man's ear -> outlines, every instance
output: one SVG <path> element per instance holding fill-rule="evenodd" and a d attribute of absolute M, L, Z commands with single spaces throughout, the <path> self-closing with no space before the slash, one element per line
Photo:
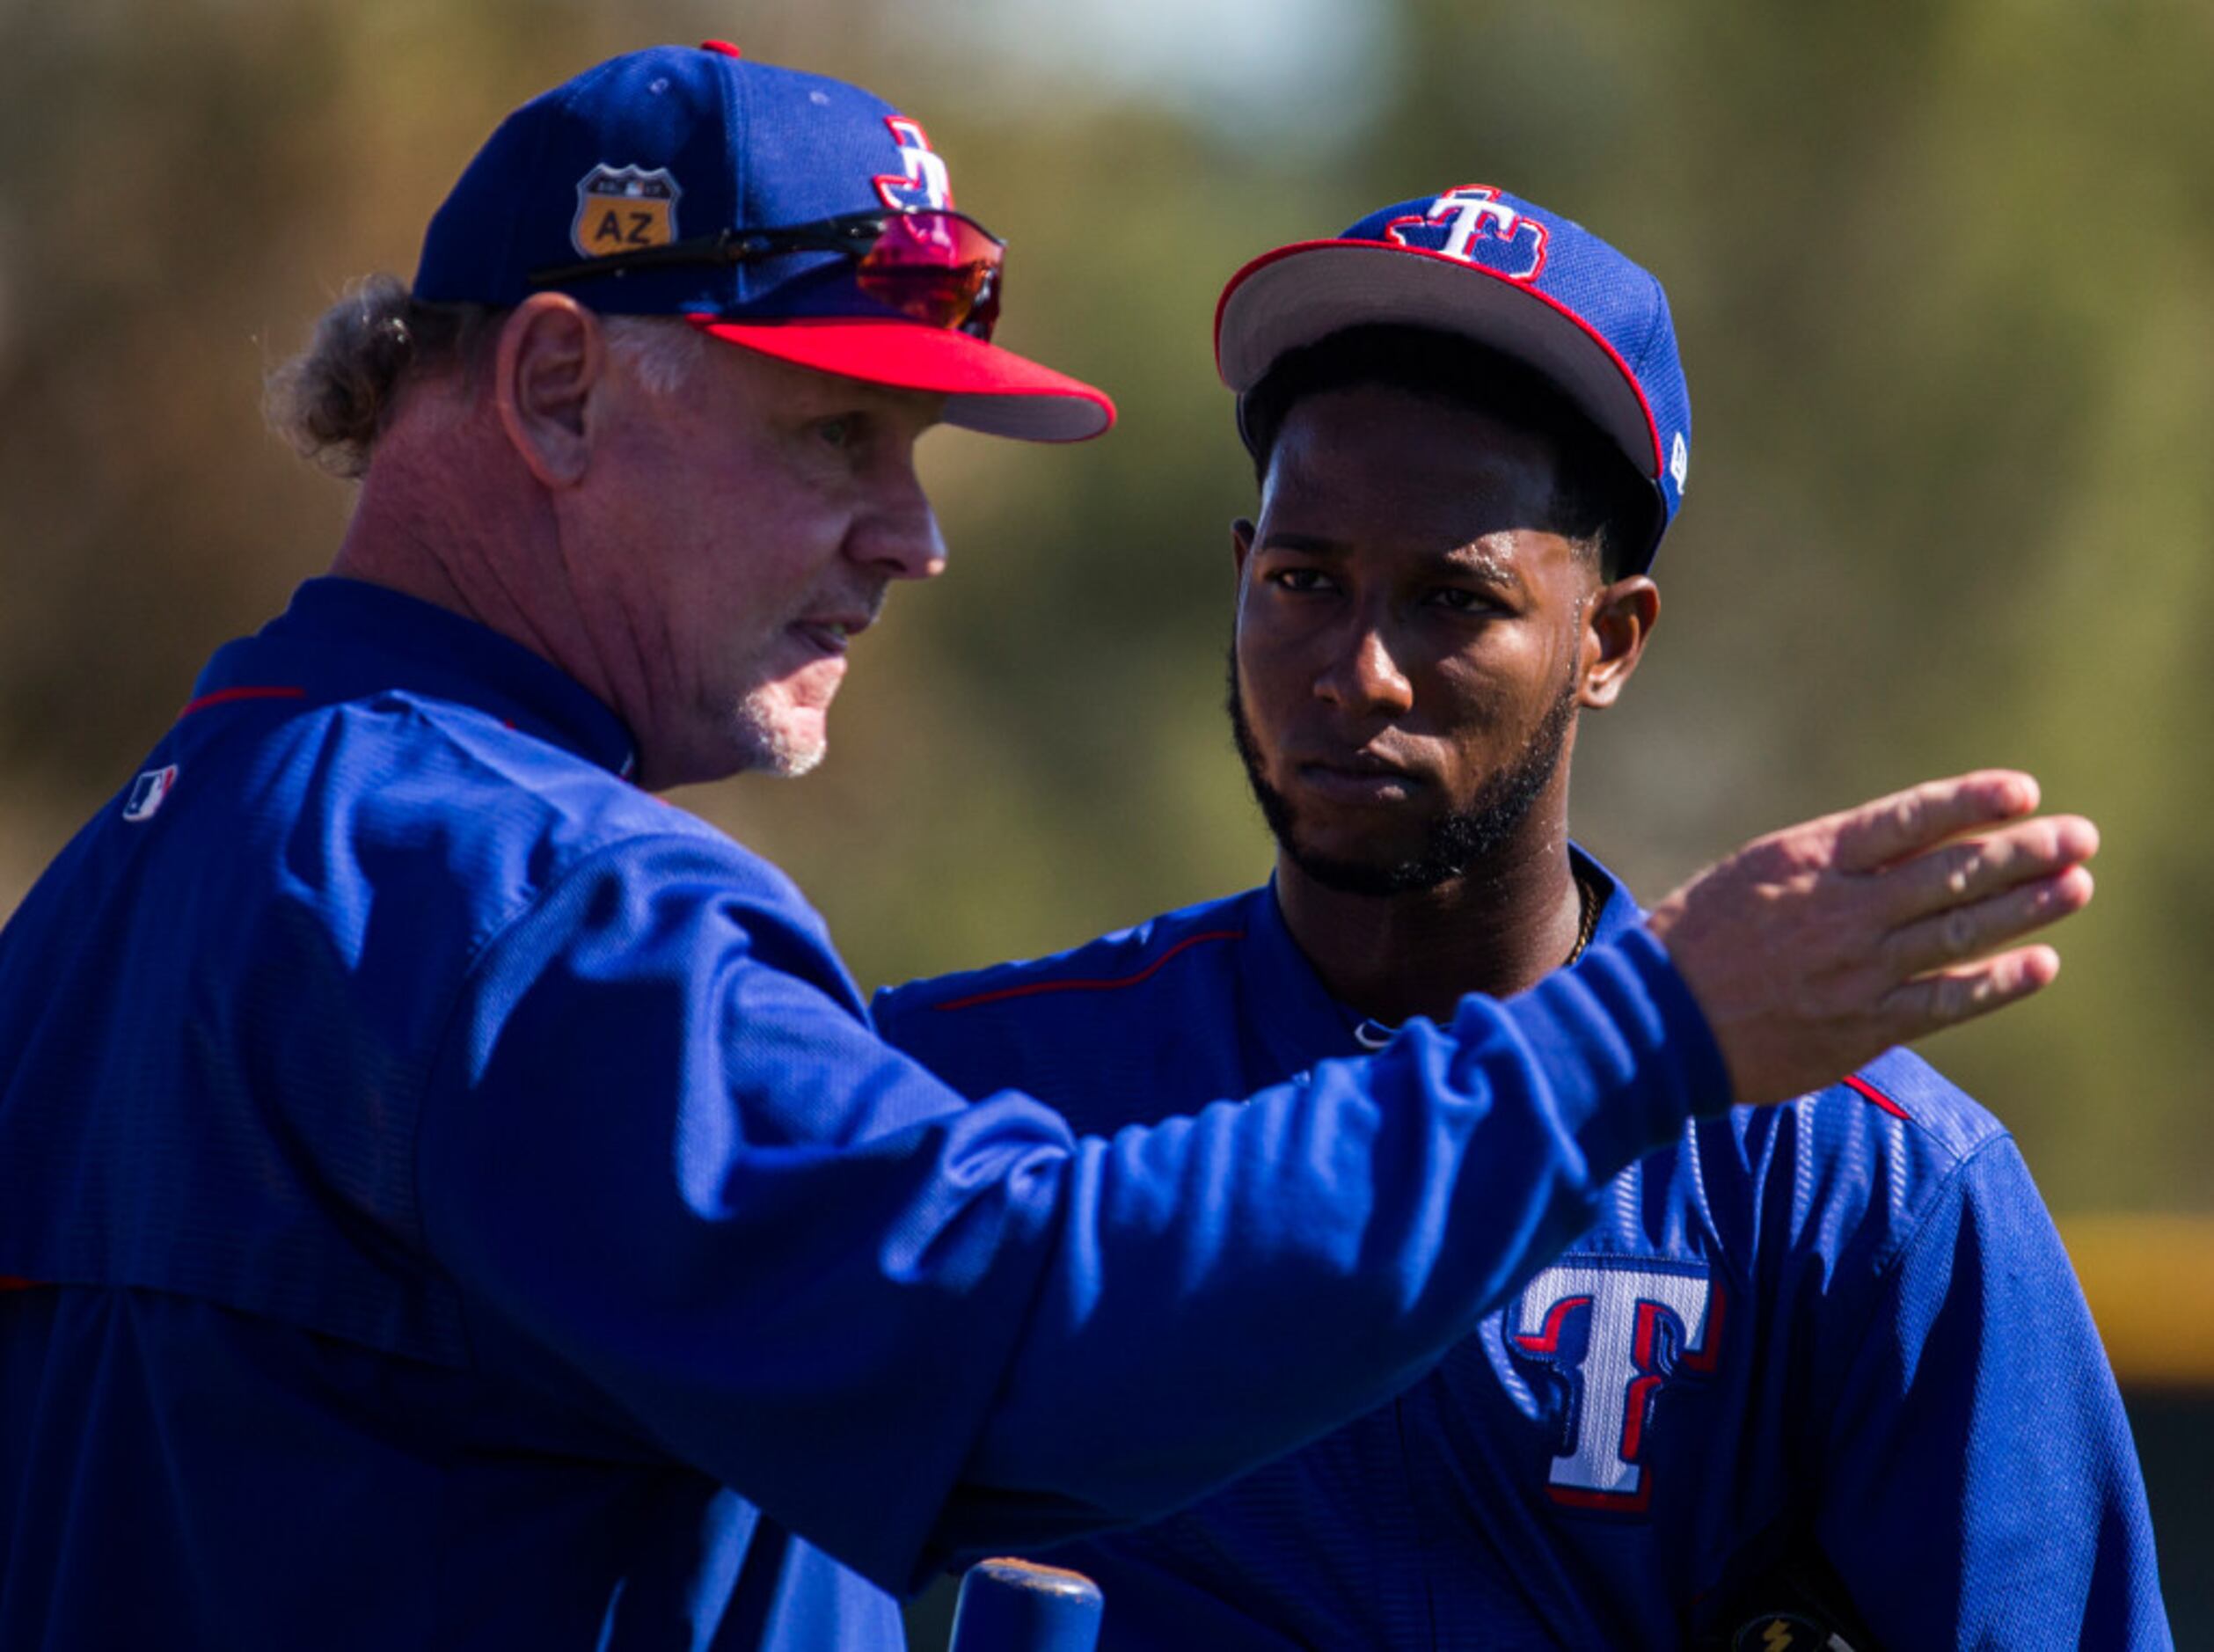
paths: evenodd
<path fill-rule="evenodd" d="M 504 432 L 539 484 L 551 490 L 574 486 L 587 472 L 593 437 L 591 397 L 607 369 L 607 354 L 603 329 L 593 313 L 565 294 L 540 293 L 527 299 L 508 316 L 499 336 L 495 361 L 494 400 Z"/>
<path fill-rule="evenodd" d="M 1234 573 L 1242 579 L 1243 570 L 1251 551 L 1255 530 L 1253 523 L 1249 520 L 1241 517 L 1234 520 L 1231 525 Z"/>
<path fill-rule="evenodd" d="M 1641 658 L 1643 649 L 1657 621 L 1661 606 L 1658 588 L 1651 579 L 1640 574 L 1601 587 L 1592 597 L 1583 638 L 1579 704 L 1588 709 L 1601 710 L 1612 706 Z"/>

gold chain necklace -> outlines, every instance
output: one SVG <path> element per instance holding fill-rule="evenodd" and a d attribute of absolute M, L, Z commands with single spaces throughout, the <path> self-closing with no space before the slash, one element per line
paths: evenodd
<path fill-rule="evenodd" d="M 1572 874 L 1578 891 L 1580 908 L 1579 931 L 1574 947 L 1563 964 L 1563 968 L 1575 964 L 1583 954 L 1593 939 L 1603 903 L 1600 895 L 1580 865 L 1572 865 Z"/>
<path fill-rule="evenodd" d="M 1566 968 L 1575 963 L 1586 950 L 1594 936 L 1604 896 L 1594 880 L 1587 876 L 1580 863 L 1571 866 L 1579 897 L 1580 911 L 1579 932 L 1573 947 L 1561 967 Z M 1363 1018 L 1353 1029 L 1353 1038 L 1363 1050 L 1373 1051 L 1384 1048 L 1399 1028 L 1370 1018 Z"/>

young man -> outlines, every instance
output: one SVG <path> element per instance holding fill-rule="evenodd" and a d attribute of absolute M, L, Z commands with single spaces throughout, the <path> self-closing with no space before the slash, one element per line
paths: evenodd
<path fill-rule="evenodd" d="M 1787 1107 L 1697 1121 L 1604 1189 L 1593 1226 L 1388 1406 L 1158 1524 L 1053 1551 L 1103 1585 L 1109 1645 L 1137 1648 L 1738 1645 L 2155 1646 L 2167 1639 L 2137 1464 L 2110 1373 L 2067 1262 L 2018 1152 L 1997 1122 L 1920 1061 L 1897 1049 Z M 1156 919 L 1063 955 L 889 990 L 874 1005 L 882 1032 L 973 1097 L 1019 1087 L 1100 1134 L 1194 1109 L 1370 1049 L 1427 1047 L 1461 994 L 1521 992 L 1640 922 L 1633 897 L 1567 835 L 1569 767 L 1580 713 L 1615 703 L 1654 631 L 1660 599 L 1647 570 L 1687 479 L 1690 413 L 1664 297 L 1653 278 L 1576 224 L 1494 189 L 1460 188 L 1383 210 L 1331 239 L 1268 253 L 1232 279 L 1217 316 L 1217 355 L 1261 483 L 1259 520 L 1232 528 L 1238 594 L 1229 705 L 1238 747 L 1278 849 L 1270 885 Z M 1419 1187 L 1378 1187 L 1366 1231 L 1381 1246 L 1441 1219 Z M 1386 1098 L 1378 1132 L 1421 1133 Z M 1346 1144 L 1321 1136 L 1301 1145 L 1326 1166 Z M 1958 870 L 2007 850 L 1970 845 Z"/>

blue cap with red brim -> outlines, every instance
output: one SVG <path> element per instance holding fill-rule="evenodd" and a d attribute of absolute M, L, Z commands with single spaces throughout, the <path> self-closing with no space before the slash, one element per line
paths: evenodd
<path fill-rule="evenodd" d="M 659 47 L 613 58 L 523 105 L 486 143 L 428 225 L 413 292 L 421 301 L 513 306 L 551 283 L 602 313 L 682 317 L 715 337 L 795 364 L 877 384 L 944 394 L 947 422 L 997 435 L 1049 441 L 1085 440 L 1108 428 L 1115 411 L 1104 392 L 957 328 L 910 318 L 863 288 L 854 255 L 815 245 L 727 260 L 650 262 L 654 251 L 890 213 L 951 214 L 948 172 L 918 123 L 864 91 L 835 80 L 743 59 L 734 48 L 716 41 L 699 48 Z"/>

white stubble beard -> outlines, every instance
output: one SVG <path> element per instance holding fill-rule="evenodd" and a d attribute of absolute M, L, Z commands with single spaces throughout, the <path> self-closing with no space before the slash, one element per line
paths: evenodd
<path fill-rule="evenodd" d="M 774 700 L 776 685 L 765 684 L 750 691 L 740 700 L 733 720 L 734 739 L 742 753 L 742 770 L 789 778 L 799 778 L 819 767 L 827 754 L 827 736 L 800 736 L 779 720 Z"/>

